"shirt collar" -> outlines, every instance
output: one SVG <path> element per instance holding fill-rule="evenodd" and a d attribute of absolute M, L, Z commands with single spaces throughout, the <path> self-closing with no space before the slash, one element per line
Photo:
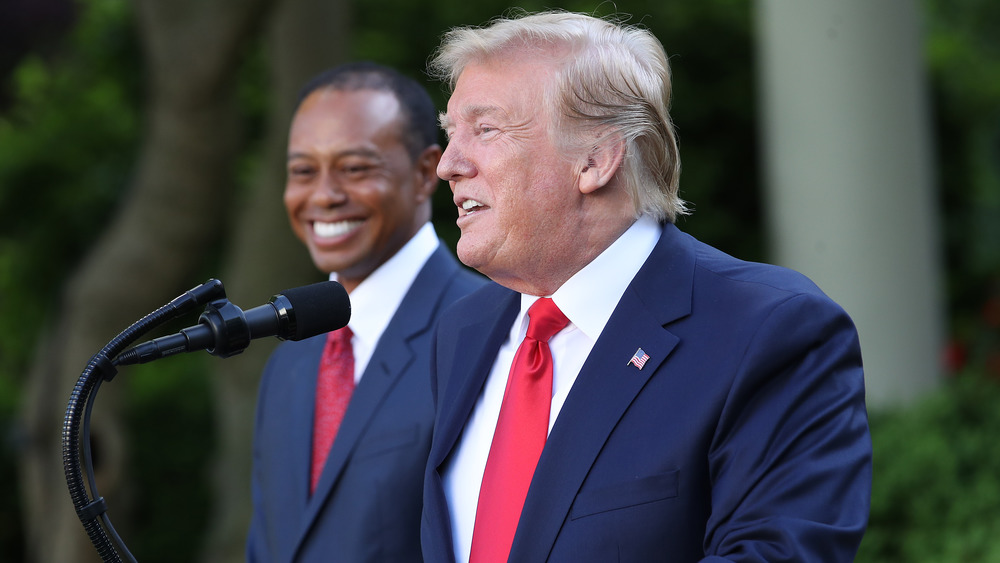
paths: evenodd
<path fill-rule="evenodd" d="M 439 242 L 433 226 L 429 222 L 424 224 L 412 238 L 388 260 L 365 278 L 349 295 L 352 312 L 349 325 L 356 338 L 373 347 L 395 313 L 413 281 L 426 262 L 437 248 Z M 335 272 L 330 275 L 330 279 L 336 281 L 337 277 Z"/>
<path fill-rule="evenodd" d="M 650 255 L 662 232 L 661 226 L 651 217 L 643 215 L 628 228 L 618 239 L 587 265 L 565 282 L 551 297 L 566 317 L 592 341 L 597 340 L 629 284 Z M 515 324 L 523 335 L 526 330 L 526 311 L 539 297 L 522 294 L 519 322 Z"/>

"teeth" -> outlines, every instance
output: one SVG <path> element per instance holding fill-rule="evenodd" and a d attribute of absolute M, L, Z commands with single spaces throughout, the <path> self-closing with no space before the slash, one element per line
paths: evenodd
<path fill-rule="evenodd" d="M 465 210 L 469 210 L 475 207 L 485 206 L 483 204 L 477 201 L 469 199 L 470 200 L 465 200 L 462 204 L 462 208 Z"/>
<path fill-rule="evenodd" d="M 330 223 L 317 221 L 313 223 L 313 229 L 316 235 L 320 237 L 336 237 L 347 233 L 361 225 L 364 222 L 360 220 L 346 220 Z"/>

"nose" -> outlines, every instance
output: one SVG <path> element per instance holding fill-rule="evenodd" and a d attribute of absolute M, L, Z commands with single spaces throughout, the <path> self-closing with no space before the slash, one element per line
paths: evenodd
<path fill-rule="evenodd" d="M 343 185 L 337 178 L 335 174 L 328 172 L 324 172 L 315 186 L 310 195 L 310 201 L 315 205 L 326 207 L 330 207 L 341 205 L 347 201 L 348 197 Z"/>
<path fill-rule="evenodd" d="M 437 167 L 437 173 L 440 178 L 449 182 L 453 182 L 463 178 L 469 178 L 475 175 L 476 169 L 472 162 L 467 158 L 462 147 L 461 143 L 457 138 L 453 138 L 448 144 L 444 151 Z"/>

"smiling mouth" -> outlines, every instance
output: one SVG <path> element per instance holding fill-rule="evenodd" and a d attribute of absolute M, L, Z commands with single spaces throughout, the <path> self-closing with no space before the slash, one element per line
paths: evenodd
<path fill-rule="evenodd" d="M 315 235 L 321 238 L 331 238 L 344 235 L 354 230 L 365 222 L 362 220 L 342 220 L 344 221 L 328 222 L 315 221 L 311 224 Z"/>

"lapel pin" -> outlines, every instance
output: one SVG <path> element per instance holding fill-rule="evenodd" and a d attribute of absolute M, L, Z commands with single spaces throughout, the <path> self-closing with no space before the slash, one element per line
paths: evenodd
<path fill-rule="evenodd" d="M 638 348 L 629 361 L 626 365 L 635 365 L 640 371 L 644 365 L 649 359 L 649 355 L 644 352 L 641 348 Z"/>

